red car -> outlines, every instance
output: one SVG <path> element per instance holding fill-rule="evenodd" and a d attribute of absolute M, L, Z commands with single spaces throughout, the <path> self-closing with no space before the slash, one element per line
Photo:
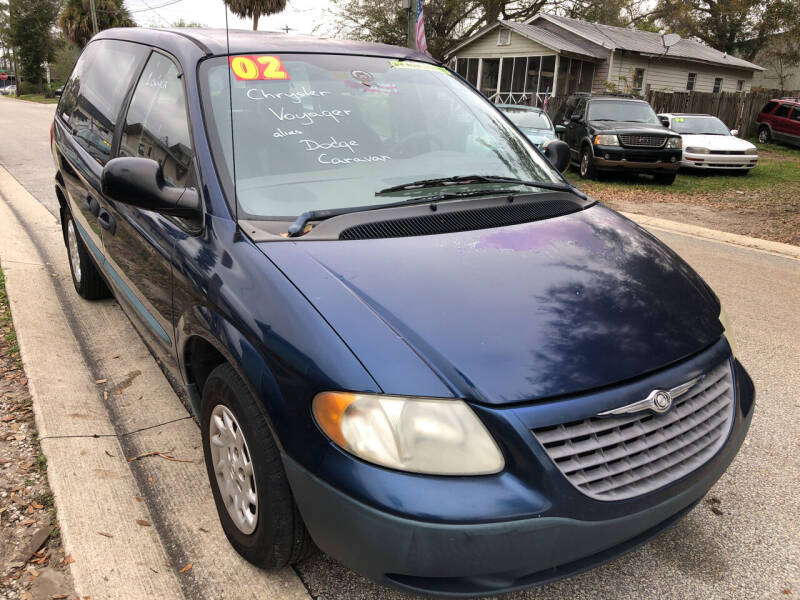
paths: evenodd
<path fill-rule="evenodd" d="M 763 108 L 757 117 L 759 142 L 766 143 L 774 140 L 800 146 L 800 98 L 771 99 Z"/>

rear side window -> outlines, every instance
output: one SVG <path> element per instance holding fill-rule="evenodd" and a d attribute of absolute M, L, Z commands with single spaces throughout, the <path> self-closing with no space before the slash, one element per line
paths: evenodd
<path fill-rule="evenodd" d="M 774 109 L 777 104 L 776 102 L 769 102 L 762 108 L 761 113 L 769 113 Z"/>
<path fill-rule="evenodd" d="M 132 80 L 149 51 L 146 47 L 136 44 L 112 40 L 100 40 L 90 44 L 82 54 L 67 84 L 58 109 L 59 116 L 71 128 L 75 141 L 79 144 L 101 164 L 105 163 L 110 156 L 116 119 Z"/>
<path fill-rule="evenodd" d="M 171 59 L 159 53 L 154 52 L 146 65 L 135 90 L 126 118 L 119 150 L 120 156 L 146 157 L 155 160 L 162 166 L 165 180 L 171 185 L 178 187 L 193 186 L 192 169 L 193 150 L 190 137 L 183 83 L 178 67 Z"/>
<path fill-rule="evenodd" d="M 775 112 L 774 116 L 779 117 L 788 117 L 792 105 L 786 104 L 782 104 Z"/>
<path fill-rule="evenodd" d="M 800 106 L 795 106 L 792 113 L 791 118 L 796 121 L 800 121 Z"/>

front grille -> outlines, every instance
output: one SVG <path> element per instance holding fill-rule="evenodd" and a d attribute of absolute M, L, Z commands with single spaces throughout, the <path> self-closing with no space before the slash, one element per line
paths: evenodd
<path fill-rule="evenodd" d="M 666 136 L 658 135 L 648 135 L 624 134 L 619 136 L 620 141 L 623 146 L 630 147 L 660 148 L 666 143 Z"/>
<path fill-rule="evenodd" d="M 731 426 L 734 414 L 734 389 L 729 361 L 725 361 L 710 372 L 689 391 L 675 399 L 672 408 L 664 414 L 645 412 L 629 415 L 593 418 L 535 429 L 533 433 L 552 460 L 573 486 L 591 498 L 610 501 L 627 499 L 659 489 L 697 469 L 710 459 L 723 445 Z"/>
<path fill-rule="evenodd" d="M 347 240 L 374 239 L 415 236 L 466 231 L 519 224 L 546 219 L 575 212 L 582 209 L 584 205 L 570 199 L 553 199 L 547 200 L 523 201 L 481 208 L 445 211 L 419 216 L 372 222 L 352 226 L 341 231 L 338 239 Z"/>
<path fill-rule="evenodd" d="M 712 150 L 711 149 L 710 154 L 723 155 L 745 155 L 745 151 L 734 151 L 716 150 Z"/>

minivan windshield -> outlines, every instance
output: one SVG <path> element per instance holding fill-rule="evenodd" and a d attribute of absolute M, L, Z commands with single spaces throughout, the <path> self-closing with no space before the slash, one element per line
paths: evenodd
<path fill-rule="evenodd" d="M 603 100 L 596 100 L 589 103 L 588 116 L 588 120 L 593 121 L 613 121 L 656 124 L 660 126 L 660 121 L 650 105 L 647 102 Z"/>
<path fill-rule="evenodd" d="M 678 133 L 687 134 L 721 135 L 728 136 L 730 132 L 727 127 L 721 120 L 716 117 L 708 116 L 679 116 L 672 119 L 671 128 Z"/>
<path fill-rule="evenodd" d="M 532 181 L 564 182 L 559 173 L 521 137 L 485 99 L 445 69 L 422 62 L 350 55 L 286 54 L 214 57 L 200 64 L 200 82 L 205 120 L 217 169 L 230 198 L 234 179 L 240 219 L 293 218 L 306 211 L 366 206 L 432 194 L 438 189 L 404 191 L 376 199 L 376 192 L 415 181 L 478 174 Z M 465 182 L 456 187 L 470 191 L 514 188 L 511 184 Z M 535 193 L 537 188 L 518 188 Z"/>

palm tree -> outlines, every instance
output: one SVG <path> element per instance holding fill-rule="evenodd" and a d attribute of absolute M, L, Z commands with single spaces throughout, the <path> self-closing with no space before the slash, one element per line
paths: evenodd
<path fill-rule="evenodd" d="M 58 23 L 65 37 L 80 48 L 86 45 L 93 34 L 92 20 L 89 0 L 65 0 L 58 18 Z M 123 6 L 123 0 L 95 0 L 95 10 L 97 17 L 98 31 L 114 27 L 132 27 L 136 25 L 127 9 Z"/>
<path fill-rule="evenodd" d="M 259 18 L 262 14 L 266 16 L 281 12 L 286 8 L 287 0 L 224 0 L 232 12 L 238 16 L 244 18 L 253 17 L 253 30 L 257 30 Z"/>

